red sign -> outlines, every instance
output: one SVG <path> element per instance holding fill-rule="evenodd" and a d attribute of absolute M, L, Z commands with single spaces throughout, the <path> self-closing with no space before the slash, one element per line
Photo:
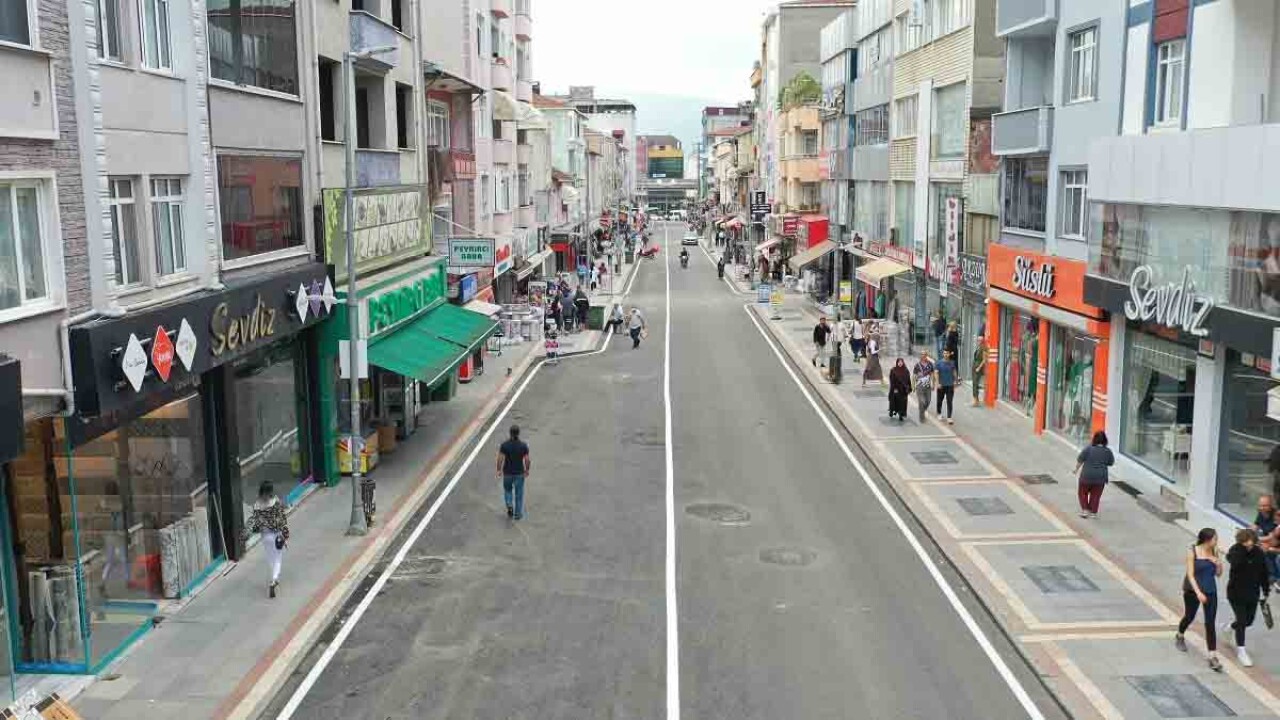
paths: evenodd
<path fill-rule="evenodd" d="M 162 381 L 167 382 L 170 376 L 174 358 L 174 346 L 163 326 L 159 326 L 154 337 L 151 352 L 152 363 Z"/>
<path fill-rule="evenodd" d="M 914 259 L 914 255 L 911 249 L 890 245 L 884 246 L 884 256 L 909 267 L 913 265 Z"/>
<path fill-rule="evenodd" d="M 800 221 L 798 216 L 790 215 L 782 217 L 782 234 L 786 236 L 793 237 L 797 234 L 799 227 Z"/>
<path fill-rule="evenodd" d="M 1090 318 L 1099 319 L 1103 317 L 1102 311 L 1086 303 L 1083 294 L 1083 285 L 1086 268 L 1086 263 L 1055 256 L 1041 254 L 997 243 L 988 248 L 988 279 L 991 286 L 1028 298 L 1046 305 L 1055 306 Z"/>

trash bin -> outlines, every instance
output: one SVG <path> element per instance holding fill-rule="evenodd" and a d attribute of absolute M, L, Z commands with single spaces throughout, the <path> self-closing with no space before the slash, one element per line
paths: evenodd
<path fill-rule="evenodd" d="M 828 379 L 833 383 L 839 384 L 842 379 L 842 354 L 836 353 L 828 358 Z"/>
<path fill-rule="evenodd" d="M 605 313 L 605 306 L 601 305 L 591 305 L 588 312 L 587 323 L 588 330 L 602 330 L 604 327 Z"/>

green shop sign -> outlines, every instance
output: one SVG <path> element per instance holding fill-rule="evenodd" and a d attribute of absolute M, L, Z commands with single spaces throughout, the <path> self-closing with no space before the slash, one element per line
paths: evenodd
<path fill-rule="evenodd" d="M 425 186 L 389 186 L 354 190 L 353 233 L 357 274 L 374 272 L 428 254 L 431 248 L 431 222 Z M 335 281 L 340 283 L 346 278 L 345 195 L 343 189 L 324 189 L 323 196 L 325 255 L 328 263 L 334 265 Z"/>
<path fill-rule="evenodd" d="M 368 336 L 373 336 L 412 317 L 444 297 L 443 274 L 437 270 L 426 276 L 418 278 L 408 284 L 371 297 L 367 300 L 368 326 Z"/>

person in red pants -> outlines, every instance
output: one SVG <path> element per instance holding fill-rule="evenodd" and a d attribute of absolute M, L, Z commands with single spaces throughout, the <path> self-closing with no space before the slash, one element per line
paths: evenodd
<path fill-rule="evenodd" d="M 1099 431 L 1094 434 L 1090 445 L 1082 450 L 1078 456 L 1075 471 L 1079 478 L 1078 495 L 1081 509 L 1079 517 L 1090 518 L 1097 515 L 1101 496 L 1108 481 L 1108 468 L 1115 463 L 1114 455 L 1108 446 L 1108 440 L 1105 432 Z"/>

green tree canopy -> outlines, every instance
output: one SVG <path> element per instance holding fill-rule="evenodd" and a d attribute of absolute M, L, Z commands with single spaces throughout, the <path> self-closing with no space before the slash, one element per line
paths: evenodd
<path fill-rule="evenodd" d="M 806 71 L 801 71 L 793 77 L 791 81 L 781 88 L 779 94 L 779 105 L 783 110 L 802 105 L 816 103 L 821 99 L 822 92 L 821 83 Z"/>

